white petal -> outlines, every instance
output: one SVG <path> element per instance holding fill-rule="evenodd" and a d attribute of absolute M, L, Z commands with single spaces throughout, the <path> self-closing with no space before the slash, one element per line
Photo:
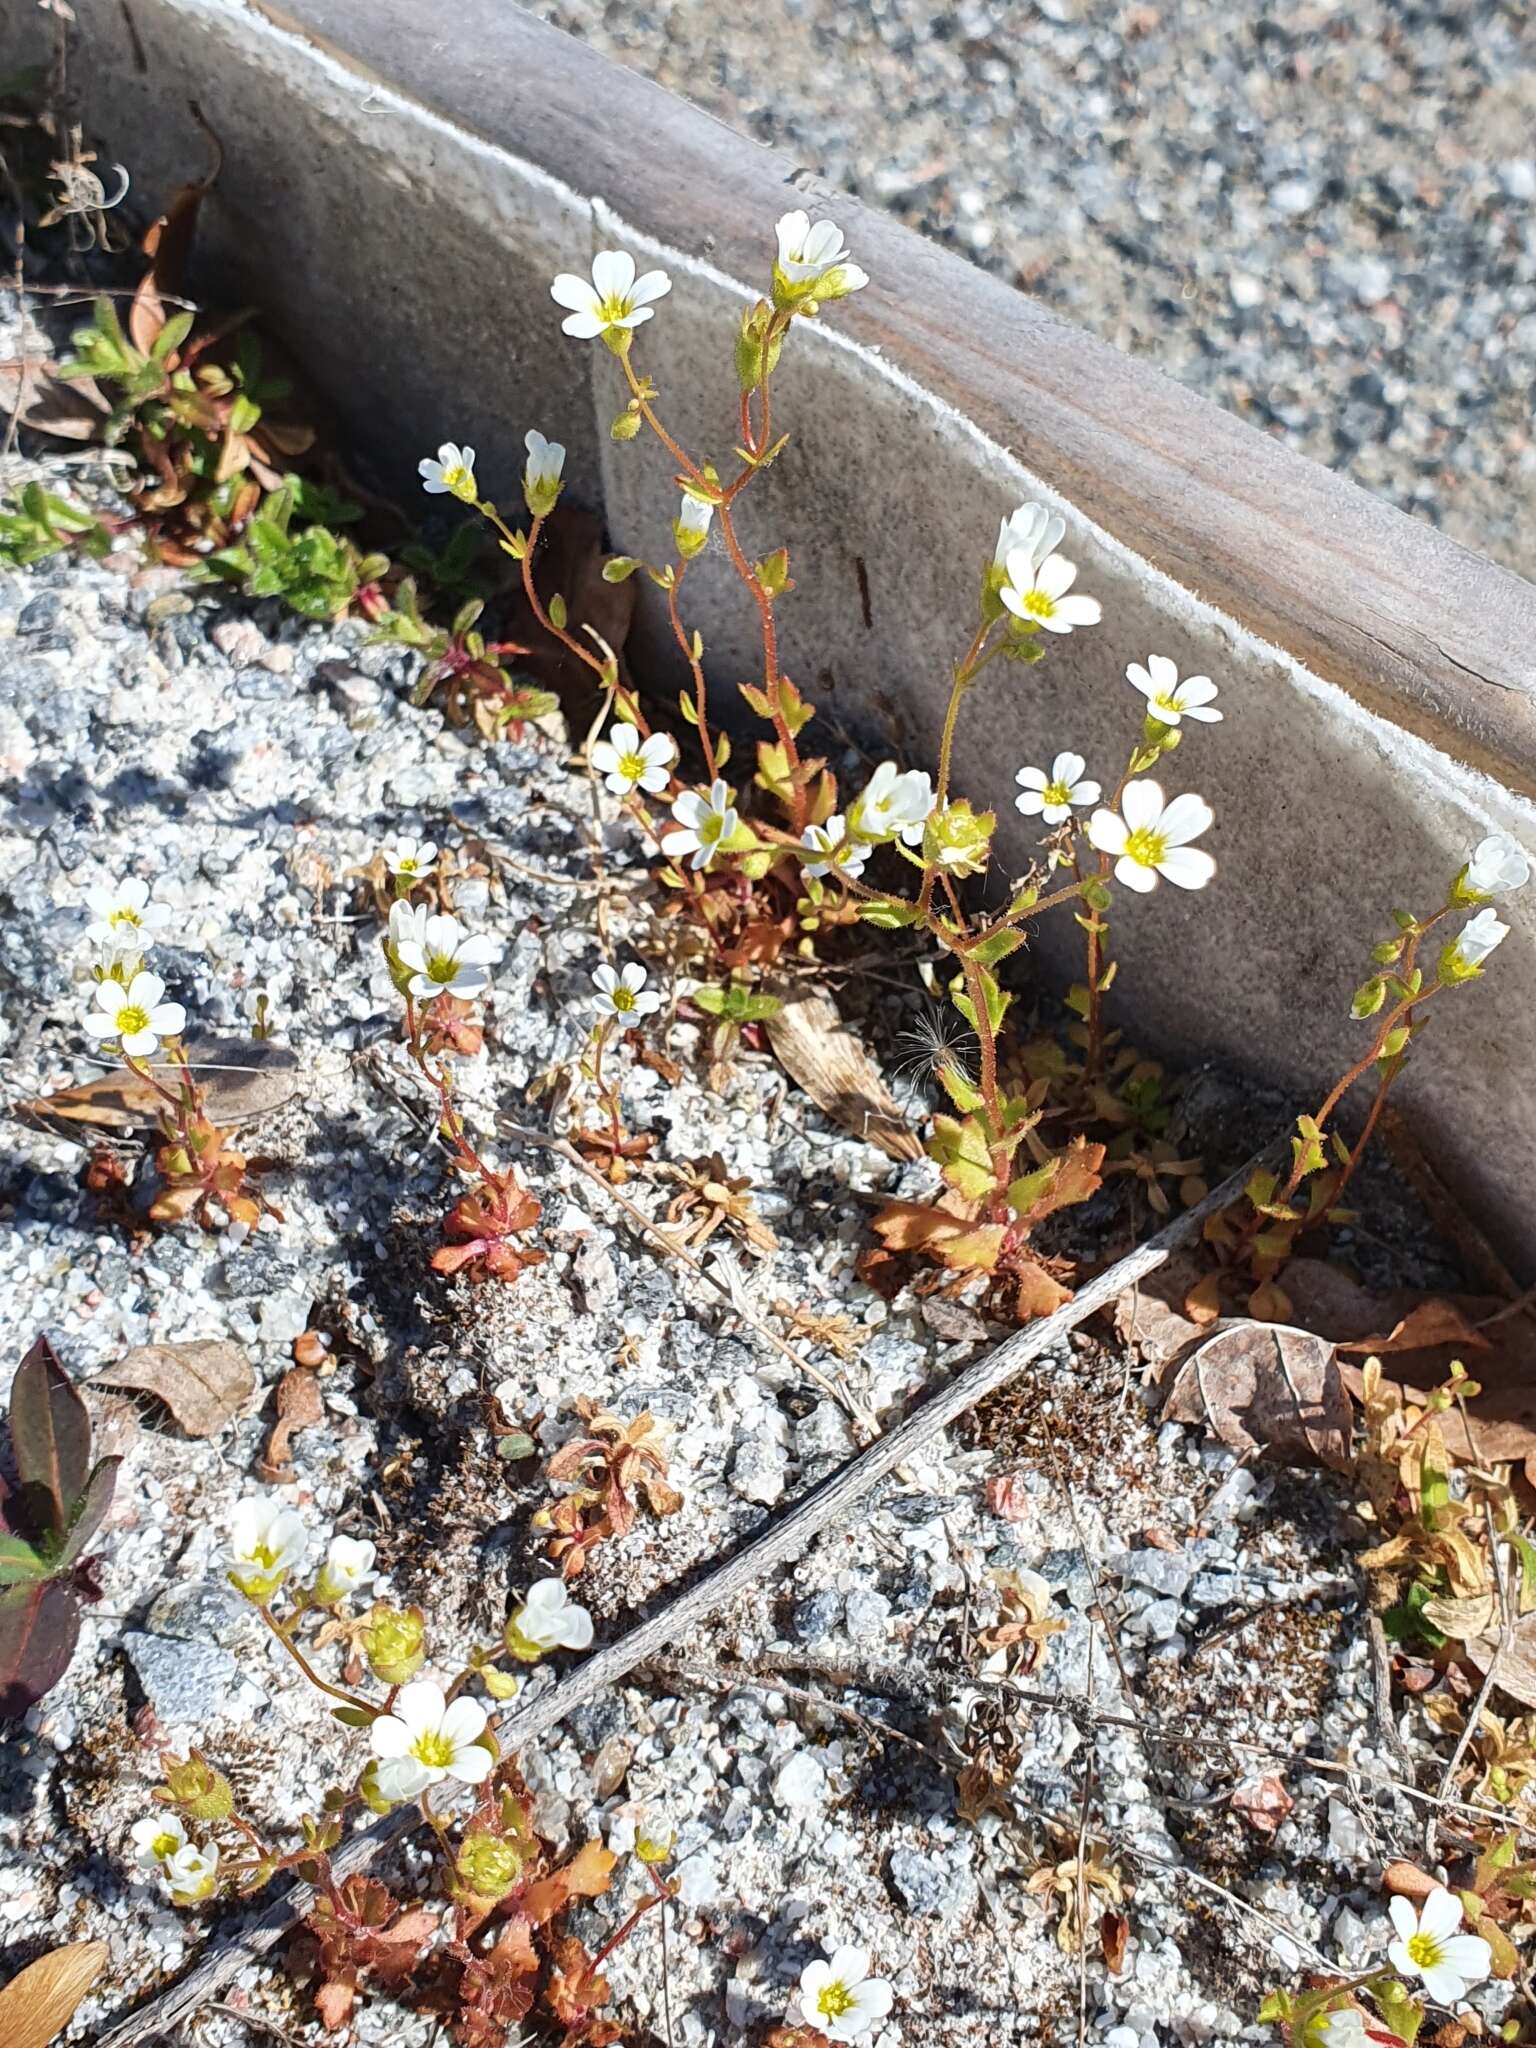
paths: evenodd
<path fill-rule="evenodd" d="M 1102 606 L 1097 599 L 1081 594 L 1073 594 L 1061 598 L 1057 604 L 1057 617 L 1069 628 L 1099 624 L 1102 617 Z"/>
<path fill-rule="evenodd" d="M 1070 589 L 1077 576 L 1077 566 L 1058 553 L 1047 557 L 1036 573 L 1035 579 L 1036 587 L 1053 599 L 1059 599 Z"/>
<path fill-rule="evenodd" d="M 1133 832 L 1157 825 L 1164 812 L 1164 799 L 1161 786 L 1153 779 L 1139 779 L 1128 782 L 1122 794 L 1121 813 L 1127 827 Z"/>
<path fill-rule="evenodd" d="M 152 1031 L 166 1037 L 179 1036 L 185 1028 L 186 1010 L 180 1003 L 160 1003 L 149 1013 L 149 1026 Z"/>
<path fill-rule="evenodd" d="M 1159 873 L 1168 881 L 1182 888 L 1197 889 L 1207 885 L 1216 871 L 1216 864 L 1212 856 L 1195 847 L 1177 846 L 1169 849 L 1157 866 Z"/>
<path fill-rule="evenodd" d="M 1053 779 L 1059 779 L 1054 775 L 1048 776 L 1045 771 L 1034 767 L 1025 767 L 1018 771 L 1015 778 L 1018 785 L 1026 790 L 1043 791 Z M 1058 768 L 1061 758 L 1067 757 L 1058 757 Z M 1078 767 L 1083 764 L 1079 760 Z"/>
<path fill-rule="evenodd" d="M 371 1725 L 370 1738 L 374 1754 L 382 1758 L 404 1757 L 408 1752 L 413 1738 L 412 1732 L 399 1717 L 391 1715 L 377 1718 Z"/>
<path fill-rule="evenodd" d="M 1088 836 L 1090 843 L 1096 850 L 1116 856 L 1122 852 L 1129 836 L 1126 824 L 1118 814 L 1106 808 L 1095 811 L 1089 821 Z"/>
<path fill-rule="evenodd" d="M 610 995 L 618 984 L 618 975 L 610 965 L 603 963 L 594 970 L 593 980 L 598 989 Z"/>
<path fill-rule="evenodd" d="M 563 332 L 572 338 L 593 339 L 605 332 L 605 321 L 594 312 L 571 312 L 561 323 Z"/>
<path fill-rule="evenodd" d="M 851 1987 L 863 1981 L 869 1974 L 869 1955 L 867 1949 L 856 1945 L 845 1945 L 833 1951 L 829 1959 L 829 1967 L 831 1978 Z"/>
<path fill-rule="evenodd" d="M 484 1707 L 471 1698 L 461 1696 L 448 1704 L 441 1721 L 440 1733 L 456 1749 L 474 1744 L 486 1727 L 487 1717 Z"/>
<path fill-rule="evenodd" d="M 1136 893 L 1149 893 L 1155 888 L 1157 878 L 1154 871 L 1127 857 L 1117 860 L 1114 870 L 1115 877 L 1124 886 Z"/>
<path fill-rule="evenodd" d="M 488 1749 L 476 1744 L 470 1744 L 456 1749 L 448 1769 L 451 1776 L 464 1783 L 477 1784 L 483 1781 L 494 1767 L 494 1759 Z"/>
<path fill-rule="evenodd" d="M 416 1679 L 403 1686 L 396 1699 L 394 1713 L 413 1733 L 438 1730 L 445 1711 L 445 1695 L 440 1685 L 429 1679 Z"/>
<path fill-rule="evenodd" d="M 147 1058 L 155 1052 L 159 1042 L 154 1033 L 148 1029 L 123 1035 L 121 1042 L 124 1053 L 136 1058 Z"/>
<path fill-rule="evenodd" d="M 1164 655 L 1154 654 L 1148 657 L 1147 668 L 1154 686 L 1155 694 L 1168 695 L 1177 681 L 1177 667 L 1172 659 Z"/>
<path fill-rule="evenodd" d="M 1026 789 L 1016 799 L 1016 809 L 1025 816 L 1044 815 L 1046 807 L 1043 795 L 1038 789 Z"/>
<path fill-rule="evenodd" d="M 621 978 L 626 989 L 633 993 L 640 991 L 643 987 L 647 978 L 647 969 L 641 964 L 634 961 L 625 966 Z"/>
<path fill-rule="evenodd" d="M 1463 1910 L 1460 1902 L 1446 1887 L 1438 1887 L 1430 1892 L 1421 1909 L 1419 1920 L 1419 1931 L 1440 1941 L 1452 1936 L 1462 1924 Z"/>
<path fill-rule="evenodd" d="M 127 1000 L 132 1006 L 151 1010 L 162 1000 L 166 984 L 157 976 L 144 970 L 134 975 L 128 985 Z"/>
<path fill-rule="evenodd" d="M 1069 798 L 1072 803 L 1082 806 L 1097 803 L 1101 795 L 1101 784 L 1092 780 L 1084 780 L 1074 784 L 1069 791 Z"/>
<path fill-rule="evenodd" d="M 603 250 L 595 256 L 592 263 L 592 283 L 599 300 L 623 299 L 628 296 L 635 281 L 636 269 L 633 257 L 626 251 Z"/>
<path fill-rule="evenodd" d="M 1182 710 L 1212 702 L 1219 693 L 1218 688 L 1209 677 L 1201 675 L 1187 678 L 1178 686 L 1177 697 Z"/>
<path fill-rule="evenodd" d="M 1214 821 L 1214 813 L 1204 799 L 1193 793 L 1185 792 L 1174 798 L 1163 811 L 1157 823 L 1158 833 L 1174 846 L 1181 846 L 1194 839 L 1210 828 Z"/>
<path fill-rule="evenodd" d="M 668 294 L 671 288 L 671 278 L 664 271 L 657 269 L 643 274 L 635 282 L 627 295 L 632 305 L 636 307 L 646 306 Z"/>
<path fill-rule="evenodd" d="M 594 770 L 606 776 L 619 772 L 621 753 L 618 747 L 603 739 L 593 744 L 589 754 L 589 761 Z"/>
<path fill-rule="evenodd" d="M 1393 1895 L 1388 1902 L 1388 1912 L 1393 1926 L 1403 1942 L 1410 1940 L 1418 1931 L 1418 1918 L 1410 1901 L 1399 1895 Z"/>
<path fill-rule="evenodd" d="M 1056 756 L 1051 772 L 1051 781 L 1063 783 L 1070 787 L 1081 775 L 1086 765 L 1084 757 L 1072 752 L 1062 752 Z"/>

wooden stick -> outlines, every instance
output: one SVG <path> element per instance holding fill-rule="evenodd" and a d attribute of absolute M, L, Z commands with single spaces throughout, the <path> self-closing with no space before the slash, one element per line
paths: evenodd
<path fill-rule="evenodd" d="M 1088 1282 L 1057 1312 L 1020 1330 L 921 1399 L 918 1407 L 784 1511 L 776 1520 L 692 1585 L 664 1600 L 658 1610 L 543 1691 L 506 1709 L 494 1726 L 503 1751 L 534 1741 L 579 1707 L 614 1688 L 645 1661 L 676 1651 L 690 1628 L 787 1561 L 866 1499 L 872 1489 L 950 1424 L 1068 1336 L 1072 1330 L 1151 1274 L 1197 1233 L 1205 1217 L 1236 1199 L 1255 1170 L 1284 1156 L 1278 1141 L 1152 1238 Z M 178 1982 L 98 2040 L 98 2048 L 134 2048 L 176 2028 L 250 1964 L 266 1954 L 315 1901 L 311 1886 L 294 1885 L 246 1929 L 215 1946 Z M 418 1808 L 408 1803 L 342 1844 L 331 1859 L 338 1882 L 365 1869 L 386 1847 L 422 1823 Z"/>

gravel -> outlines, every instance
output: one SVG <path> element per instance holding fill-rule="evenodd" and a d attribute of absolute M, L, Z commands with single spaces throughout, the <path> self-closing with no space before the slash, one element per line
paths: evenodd
<path fill-rule="evenodd" d="M 105 1938 L 112 1962 L 73 2030 L 79 2040 L 186 1962 L 218 1919 L 168 1911 L 123 1853 L 169 1742 L 198 1741 L 279 1836 L 357 1766 L 355 1744 L 225 1584 L 219 1555 L 238 1501 L 251 1492 L 296 1334 L 329 1331 L 340 1362 L 320 1380 L 325 1420 L 293 1437 L 293 1479 L 276 1489 L 318 1539 L 337 1528 L 375 1540 L 387 1595 L 428 1606 L 436 1668 L 452 1672 L 547 1565 L 532 1517 L 549 1485 L 497 1460 L 487 1392 L 549 1452 L 578 1430 L 577 1397 L 665 1422 L 682 1511 L 600 1547 L 577 1587 L 603 1643 L 825 1475 L 853 1447 L 843 1414 L 680 1269 L 657 1258 L 562 1159 L 531 1149 L 517 1161 L 540 1201 L 546 1261 L 509 1288 L 443 1281 L 426 1264 L 449 1195 L 359 872 L 388 835 L 427 835 L 479 865 L 456 899 L 502 945 L 482 1054 L 462 1064 L 464 1114 L 493 1149 L 497 1115 L 548 1116 L 529 1085 L 580 1050 L 601 942 L 593 897 L 533 877 L 589 878 L 589 789 L 554 732 L 487 749 L 410 701 L 415 656 L 198 589 L 180 610 L 159 605 L 177 579 L 127 552 L 0 575 L 0 1045 L 12 1094 L 30 1098 L 92 1076 L 80 1030 L 82 895 L 102 871 L 152 876 L 177 919 L 155 962 L 198 1026 L 244 1032 L 262 992 L 306 1086 L 248 1135 L 284 1218 L 241 1244 L 186 1228 L 131 1250 L 80 1187 L 81 1147 L 45 1127 L 14 1123 L 0 1175 L 0 1316 L 17 1341 L 45 1326 L 80 1384 L 138 1344 L 219 1337 L 244 1347 L 261 1383 L 248 1407 L 212 1440 L 186 1441 L 153 1404 L 91 1390 L 97 1425 L 124 1457 L 75 1664 L 0 1753 L 0 1922 L 30 1954 L 61 1939 Z M 896 1988 L 896 2009 L 866 2048 L 999 2048 L 1050 2022 L 1075 2039 L 1079 1970 L 1028 1878 L 1072 1852 L 1091 1754 L 1094 1838 L 1135 1889 L 1124 1973 L 1110 1979 L 1092 1947 L 1086 1988 L 1092 2037 L 1158 2044 L 1259 2036 L 1251 2016 L 1281 1967 L 1259 1904 L 1296 1950 L 1382 1951 L 1380 1857 L 1417 1853 L 1413 1822 L 1386 1793 L 1363 1615 L 1335 1563 L 1349 1537 L 1335 1480 L 1232 1467 L 1230 1452 L 1147 1417 L 1123 1353 L 1080 1335 L 904 1467 L 839 1528 L 675 1648 L 683 1669 L 639 1675 L 521 1755 L 540 1830 L 563 1851 L 597 1835 L 627 1848 L 641 1803 L 668 1813 L 682 1887 L 669 1981 L 675 2048 L 719 2048 L 782 2013 L 801 1969 L 820 1948 L 860 1941 Z M 629 1117 L 673 1162 L 717 1151 L 773 1219 L 779 1248 L 739 1274 L 757 1313 L 786 1300 L 850 1318 L 855 1355 L 812 1359 L 884 1416 L 953 1362 L 955 1320 L 905 1292 L 888 1304 L 856 1278 L 869 1195 L 926 1188 L 927 1164 L 901 1167 L 832 1126 L 762 1055 L 746 1053 L 721 1093 L 706 1091 L 694 1027 L 659 1027 L 682 1078 L 625 1063 Z M 612 821 L 605 835 L 612 947 L 674 984 L 635 842 Z M 1062 1626 L 1029 1672 L 980 1638 L 1000 1620 L 999 1572 L 1041 1572 Z M 617 2013 L 663 2031 L 655 1925 L 611 1963 Z M 308 2003 L 273 1966 L 246 1969 L 232 1994 L 296 2041 L 319 2041 Z M 1258 1756 L 1283 1773 L 1296 1808 L 1268 1841 L 1230 1804 Z M 431 2023 L 370 1998 L 355 2038 L 425 2048 Z M 48 486 L 106 503 L 107 474 L 90 454 L 32 463 Z M 992 1774 L 997 1797 L 972 1825 L 958 1817 L 954 1771 L 964 1761 Z M 632 1863 L 580 1924 L 599 1942 L 641 1885 Z M 1137 1715 L 1200 1731 L 1199 1747 L 1141 1739 Z M 628 1192 L 658 1218 L 672 1189 L 639 1173 Z M 199 2039 L 232 2048 L 242 2024 L 210 2013 Z M 407 1887 L 425 1880 L 419 1843 L 392 1870 Z M 1006 1688 L 1013 1677 L 1066 1702 L 1032 1706 Z M 1193 1893 L 1186 1868 L 1228 1888 Z"/>
<path fill-rule="evenodd" d="M 1007 0 L 766 0 L 745 11 L 704 0 L 540 0 L 533 10 L 1029 291 L 1055 310 L 1507 566 L 1536 575 L 1531 418 L 1536 361 L 1536 16 L 1522 0 L 1299 0 L 1288 8 L 1217 0 Z"/>

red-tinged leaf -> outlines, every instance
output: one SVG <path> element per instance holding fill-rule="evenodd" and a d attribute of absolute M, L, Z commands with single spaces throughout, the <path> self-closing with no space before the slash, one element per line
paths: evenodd
<path fill-rule="evenodd" d="M 617 1856 L 594 1839 L 584 1845 L 558 1875 L 563 1879 L 570 1895 L 589 1898 L 599 1896 L 608 1891 Z"/>
<path fill-rule="evenodd" d="M 90 1471 L 91 1428 L 88 1412 L 44 1335 L 38 1337 L 17 1369 L 11 1391 L 10 1432 L 21 1487 L 7 1507 L 14 1524 L 18 1512 L 25 1522 L 18 1532 L 37 1541 L 49 1536 L 61 1541 L 70 1523 L 72 1509 L 84 1490 Z"/>
<path fill-rule="evenodd" d="M 1034 1260 L 1024 1259 L 1011 1266 L 1004 1279 L 1011 1310 L 1021 1323 L 1049 1316 L 1072 1299 L 1072 1291 Z"/>
<path fill-rule="evenodd" d="M 1233 1792 L 1230 1803 L 1234 1811 L 1242 1815 L 1257 1832 L 1266 1836 L 1273 1836 L 1282 1822 L 1294 1809 L 1294 1801 L 1277 1775 L 1270 1774 L 1244 1783 Z"/>
<path fill-rule="evenodd" d="M 892 1200 L 874 1217 L 873 1227 L 891 1251 L 922 1251 L 955 1270 L 994 1270 L 1007 1234 L 1005 1225 L 980 1226 L 938 1205 Z"/>
<path fill-rule="evenodd" d="M 79 1631 L 79 1602 L 68 1580 L 49 1580 L 17 1584 L 0 1593 L 0 1723 L 19 1719 L 64 1675 L 74 1651 Z"/>
<path fill-rule="evenodd" d="M 1088 1199 L 1100 1187 L 1104 1144 L 1090 1143 L 1079 1135 L 1066 1150 L 1051 1162 L 1053 1170 L 1047 1177 L 1026 1176 L 1013 1184 L 1010 1194 L 1030 1183 L 1033 1198 L 1019 1213 L 1019 1223 L 1027 1230 L 1063 1207 L 1078 1204 Z"/>
<path fill-rule="evenodd" d="M 591 1959 L 582 1943 L 575 1936 L 561 1935 L 551 1941 L 553 1971 L 543 1997 L 551 2013 L 564 2026 L 571 2027 L 584 2020 L 588 2014 L 608 2002 L 610 1990 L 606 1980 L 593 1970 Z"/>
<path fill-rule="evenodd" d="M 988 1482 L 985 1491 L 986 1505 L 991 1512 L 1008 1521 L 1021 1521 L 1027 1519 L 1033 1511 L 1033 1501 L 1024 1485 L 1022 1472 L 996 1476 Z"/>
<path fill-rule="evenodd" d="M 347 2026 L 355 2002 L 357 1987 L 354 1975 L 338 1978 L 330 1978 L 317 1989 L 315 1996 L 316 2012 L 322 2026 L 329 2031 L 338 2031 Z"/>
<path fill-rule="evenodd" d="M 1100 1917 L 1100 1948 L 1109 1975 L 1117 1976 L 1123 1971 L 1129 1932 L 1129 1919 L 1123 1914 L 1107 1908 Z"/>

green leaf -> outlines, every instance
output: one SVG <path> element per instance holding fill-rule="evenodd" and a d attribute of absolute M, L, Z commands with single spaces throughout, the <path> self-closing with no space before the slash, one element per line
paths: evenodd
<path fill-rule="evenodd" d="M 18 1536 L 0 1533 L 0 1588 L 52 1576 L 52 1566 L 33 1547 Z"/>
<path fill-rule="evenodd" d="M 968 1115 L 962 1119 L 941 1115 L 934 1118 L 932 1135 L 927 1144 L 928 1154 L 939 1166 L 945 1180 L 968 1200 L 978 1200 L 990 1190 L 994 1182 L 992 1162 L 986 1134 L 975 1115 Z"/>
<path fill-rule="evenodd" d="M 606 582 L 617 584 L 627 580 L 641 565 L 637 558 L 620 555 L 612 557 L 605 561 L 601 573 Z"/>
<path fill-rule="evenodd" d="M 1008 1188 L 1007 1197 L 1010 1207 L 1020 1215 L 1028 1215 L 1048 1192 L 1060 1169 L 1060 1160 L 1053 1158 L 1037 1169 L 1014 1180 Z"/>
<path fill-rule="evenodd" d="M 1004 929 L 995 932 L 979 943 L 967 949 L 967 957 L 982 967 L 990 968 L 1020 949 L 1025 943 L 1023 934 L 1013 930 Z"/>
<path fill-rule="evenodd" d="M 899 899 L 880 899 L 871 901 L 861 901 L 858 905 L 858 917 L 880 929 L 899 929 L 915 924 L 918 914 L 916 906 Z"/>
<path fill-rule="evenodd" d="M 568 612 L 564 597 L 557 591 L 550 597 L 547 607 L 549 617 L 556 630 L 564 630 L 568 621 Z"/>
<path fill-rule="evenodd" d="M 958 1111 L 967 1115 L 979 1110 L 983 1106 L 984 1098 L 980 1089 L 953 1060 L 945 1059 L 937 1068 L 937 1077 Z"/>

